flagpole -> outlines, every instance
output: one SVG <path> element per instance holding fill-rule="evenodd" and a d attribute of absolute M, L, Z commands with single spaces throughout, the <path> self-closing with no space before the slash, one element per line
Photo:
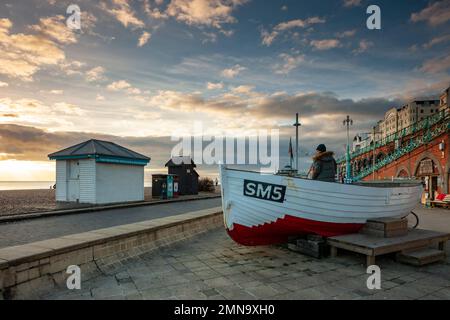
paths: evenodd
<path fill-rule="evenodd" d="M 296 163 L 296 167 L 297 175 L 299 172 L 298 160 L 299 152 L 299 126 L 301 126 L 301 124 L 299 122 L 299 115 L 300 114 L 296 113 L 296 122 L 294 125 L 296 128 Z"/>

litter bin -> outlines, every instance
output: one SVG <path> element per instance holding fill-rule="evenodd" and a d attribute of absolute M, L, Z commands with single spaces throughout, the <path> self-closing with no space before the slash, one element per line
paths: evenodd
<path fill-rule="evenodd" d="M 163 184 L 165 189 L 164 194 L 165 192 L 165 197 L 167 197 L 167 175 L 165 174 L 156 174 L 152 175 L 152 197 L 155 198 L 161 198 L 163 195 Z"/>
<path fill-rule="evenodd" d="M 174 180 L 172 175 L 168 175 L 167 178 L 167 197 L 168 199 L 172 199 L 173 197 L 173 190 L 174 192 L 173 182 Z"/>
<path fill-rule="evenodd" d="M 167 181 L 163 181 L 165 182 L 162 182 L 161 187 L 161 199 L 166 199 L 168 198 L 167 193 Z"/>
<path fill-rule="evenodd" d="M 173 196 L 174 198 L 178 198 L 179 196 L 179 177 L 175 175 L 173 177 Z"/>

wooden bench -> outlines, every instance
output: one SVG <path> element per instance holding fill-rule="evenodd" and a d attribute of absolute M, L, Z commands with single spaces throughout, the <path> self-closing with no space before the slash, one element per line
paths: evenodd
<path fill-rule="evenodd" d="M 450 234 L 426 230 L 417 229 L 413 230 L 409 230 L 408 234 L 403 236 L 391 238 L 383 238 L 372 235 L 362 234 L 353 234 L 328 238 L 327 241 L 331 248 L 331 256 L 336 258 L 339 249 L 341 249 L 366 255 L 366 262 L 367 266 L 374 265 L 376 256 L 407 251 L 431 246 L 437 244 L 439 250 L 444 251 L 448 240 L 450 239 Z"/>
<path fill-rule="evenodd" d="M 446 195 L 442 200 L 436 200 L 430 201 L 430 203 L 431 207 L 435 207 L 450 208 L 450 195 Z"/>
<path fill-rule="evenodd" d="M 430 201 L 430 204 L 432 208 L 436 208 L 437 207 L 449 209 L 450 207 L 450 202 L 446 201 L 442 201 L 436 200 L 434 201 Z"/>

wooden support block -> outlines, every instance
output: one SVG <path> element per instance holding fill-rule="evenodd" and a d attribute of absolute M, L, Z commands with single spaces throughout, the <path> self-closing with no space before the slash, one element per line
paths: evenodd
<path fill-rule="evenodd" d="M 406 236 L 408 232 L 408 223 L 407 219 L 381 218 L 383 219 L 376 219 L 367 221 L 366 225 L 361 231 L 361 233 L 378 237 L 387 238 L 391 238 L 395 237 Z"/>
<path fill-rule="evenodd" d="M 383 230 L 391 230 L 402 229 L 406 229 L 408 224 L 408 220 L 405 218 L 401 219 L 391 218 L 379 218 L 381 219 L 376 219 L 368 220 L 367 223 L 368 227 Z"/>
<path fill-rule="evenodd" d="M 384 231 L 385 227 L 384 223 L 376 221 L 368 220 L 365 226 L 365 228 L 370 229 Z"/>
<path fill-rule="evenodd" d="M 310 238 L 312 239 L 319 240 L 317 241 L 305 239 L 297 239 L 294 244 L 290 243 L 288 246 L 288 248 L 294 251 L 319 259 L 327 255 L 328 247 L 325 241 L 321 238 Z"/>

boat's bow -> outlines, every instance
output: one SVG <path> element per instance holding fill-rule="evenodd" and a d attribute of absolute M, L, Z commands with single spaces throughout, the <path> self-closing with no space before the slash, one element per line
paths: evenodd
<path fill-rule="evenodd" d="M 225 165 L 221 164 L 220 166 L 219 164 L 219 177 L 221 188 L 221 193 L 222 207 L 225 227 L 228 230 L 233 227 L 233 223 L 229 224 L 229 220 L 228 218 L 231 212 L 231 202 L 229 194 L 228 183 L 227 169 Z"/>

